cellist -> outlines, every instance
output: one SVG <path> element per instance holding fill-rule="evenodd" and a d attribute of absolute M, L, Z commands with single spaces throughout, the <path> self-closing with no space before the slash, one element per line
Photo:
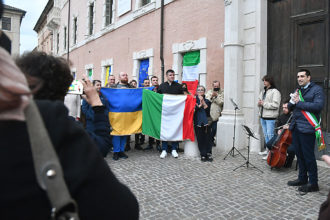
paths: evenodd
<path fill-rule="evenodd" d="M 289 100 L 285 100 L 283 104 L 282 105 L 282 114 L 278 117 L 276 121 L 275 134 L 274 136 L 266 145 L 269 150 L 271 150 L 271 149 L 275 143 L 274 142 L 276 139 L 278 135 L 280 135 L 283 129 L 288 129 L 289 127 L 289 119 L 292 113 L 293 112 L 289 111 L 288 106 Z M 290 168 L 294 159 L 295 155 L 294 147 L 292 144 L 288 147 L 287 151 L 287 155 L 286 160 L 284 166 L 286 168 Z"/>
<path fill-rule="evenodd" d="M 319 191 L 318 182 L 317 166 L 314 153 L 315 139 L 320 150 L 325 147 L 324 141 L 320 126 L 320 118 L 321 110 L 323 109 L 325 97 L 322 88 L 311 81 L 311 74 L 309 70 L 305 69 L 300 69 L 297 74 L 297 79 L 299 87 L 291 96 L 288 106 L 290 110 L 293 110 L 293 118 L 289 128 L 292 132 L 292 144 L 294 145 L 299 167 L 299 172 L 298 179 L 292 181 L 288 181 L 288 186 L 300 186 L 297 190 L 305 193 L 310 192 Z"/>

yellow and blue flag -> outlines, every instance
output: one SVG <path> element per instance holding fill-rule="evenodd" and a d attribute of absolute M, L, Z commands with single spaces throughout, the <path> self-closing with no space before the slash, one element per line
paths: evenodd
<path fill-rule="evenodd" d="M 129 88 L 125 89 L 121 88 L 102 88 L 101 92 L 107 99 L 109 103 L 109 117 L 110 123 L 113 129 L 111 135 L 121 136 L 122 135 L 129 135 L 143 132 L 142 131 L 142 97 L 143 89 L 152 89 L 152 87 L 148 88 Z"/>

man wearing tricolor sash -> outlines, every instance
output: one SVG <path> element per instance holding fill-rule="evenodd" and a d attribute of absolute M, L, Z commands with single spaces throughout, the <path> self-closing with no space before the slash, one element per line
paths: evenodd
<path fill-rule="evenodd" d="M 303 69 L 298 72 L 297 77 L 299 88 L 291 95 L 291 99 L 288 105 L 289 109 L 293 111 L 293 119 L 289 129 L 292 131 L 292 143 L 295 147 L 295 149 L 299 167 L 298 179 L 293 181 L 288 182 L 288 186 L 300 186 L 298 190 L 306 193 L 308 192 L 319 191 L 318 182 L 317 166 L 314 152 L 315 140 L 316 140 L 319 150 L 325 147 L 323 137 L 320 126 L 320 119 L 321 111 L 324 105 L 325 96 L 322 88 L 311 81 L 311 75 L 309 70 Z"/>

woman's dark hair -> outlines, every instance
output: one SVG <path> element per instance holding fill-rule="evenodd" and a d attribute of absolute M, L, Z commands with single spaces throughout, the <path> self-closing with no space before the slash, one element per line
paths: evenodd
<path fill-rule="evenodd" d="M 269 82 L 271 87 L 275 88 L 276 87 L 274 81 L 273 77 L 269 76 L 270 75 L 266 75 L 261 79 L 264 81 L 265 81 Z"/>
<path fill-rule="evenodd" d="M 39 85 L 42 84 L 39 89 L 35 92 L 34 97 L 36 99 L 63 100 L 73 80 L 73 76 L 71 74 L 70 68 L 66 60 L 62 58 L 52 56 L 47 54 L 43 52 L 28 52 L 30 53 L 25 53 L 20 57 L 15 60 L 17 65 L 26 76 L 27 74 L 28 81 L 32 81 L 28 79 L 38 80 Z M 32 90 L 31 86 L 36 86 L 31 83 L 28 84 Z"/>

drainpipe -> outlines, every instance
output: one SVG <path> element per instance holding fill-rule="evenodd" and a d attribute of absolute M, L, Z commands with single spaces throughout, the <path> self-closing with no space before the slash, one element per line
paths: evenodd
<path fill-rule="evenodd" d="M 67 33 L 67 60 L 69 63 L 69 47 L 70 45 L 69 46 L 70 39 L 69 41 L 70 33 L 70 0 L 68 0 L 68 18 Z"/>
<path fill-rule="evenodd" d="M 161 81 L 163 84 L 164 80 L 164 49 L 163 51 L 164 47 L 163 41 L 164 35 L 164 0 L 161 0 L 161 17 L 160 34 L 160 52 L 161 68 Z"/>

